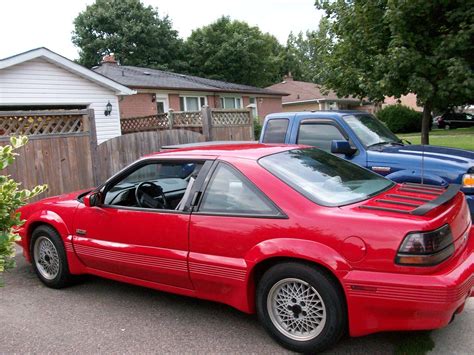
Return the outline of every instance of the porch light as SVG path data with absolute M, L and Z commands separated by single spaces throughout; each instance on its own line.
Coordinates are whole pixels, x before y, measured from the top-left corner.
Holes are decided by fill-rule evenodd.
M 111 114 L 112 110 L 112 104 L 110 102 L 109 100 L 106 106 L 106 110 L 105 108 L 104 114 L 105 116 L 109 116 Z

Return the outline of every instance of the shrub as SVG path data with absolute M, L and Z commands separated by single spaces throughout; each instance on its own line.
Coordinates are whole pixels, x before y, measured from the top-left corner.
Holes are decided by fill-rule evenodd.
M 4 271 L 15 267 L 14 259 L 15 253 L 14 242 L 19 238 L 14 228 L 22 225 L 24 221 L 21 220 L 19 213 L 15 212 L 19 207 L 25 204 L 27 200 L 45 191 L 47 187 L 46 185 L 36 186 L 31 190 L 19 189 L 20 184 L 9 177 L 1 174 L 0 179 L 0 286 L 2 286 L 2 281 L 1 277 Z M 11 145 L 6 145 L 0 148 L 0 170 L 4 169 L 13 162 L 16 155 L 14 151 L 27 143 L 27 137 L 12 137 L 10 140 Z
M 262 124 L 261 124 L 258 116 L 254 118 L 254 139 L 259 141 L 262 128 Z
M 414 110 L 406 106 L 401 105 L 391 105 L 384 108 L 380 110 L 377 114 L 377 118 L 386 124 L 391 131 L 395 133 L 419 132 L 421 131 L 422 113 Z

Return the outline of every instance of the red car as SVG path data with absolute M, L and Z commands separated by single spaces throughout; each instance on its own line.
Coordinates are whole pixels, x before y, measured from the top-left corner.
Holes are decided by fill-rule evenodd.
M 49 287 L 58 288 L 68 285 L 73 275 L 91 274 L 169 292 L 225 303 L 247 313 L 257 313 L 266 330 L 286 348 L 301 352 L 315 352 L 332 346 L 347 329 L 353 337 L 381 331 L 431 329 L 445 326 L 462 310 L 468 297 L 473 296 L 474 236 L 465 199 L 458 186 L 445 188 L 414 184 L 396 184 L 374 173 L 317 149 L 298 146 L 243 144 L 188 148 L 150 155 L 134 163 L 94 190 L 45 199 L 21 208 L 21 213 L 26 222 L 19 230 L 25 257 L 31 261 L 40 280 Z

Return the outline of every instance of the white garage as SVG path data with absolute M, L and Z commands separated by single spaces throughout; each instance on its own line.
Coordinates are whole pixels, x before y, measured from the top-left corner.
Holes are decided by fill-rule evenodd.
M 0 60 L 0 111 L 31 110 L 43 110 L 82 109 L 89 108 L 94 110 L 98 144 L 121 134 L 120 125 L 119 101 L 122 96 L 134 94 L 134 91 L 112 80 L 90 70 L 45 48 L 39 48 Z

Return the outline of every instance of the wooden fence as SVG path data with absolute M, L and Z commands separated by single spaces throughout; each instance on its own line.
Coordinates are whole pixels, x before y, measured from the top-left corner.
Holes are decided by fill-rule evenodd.
M 254 140 L 253 120 L 250 109 L 231 109 L 233 110 L 214 109 L 204 106 L 201 111 L 190 111 L 184 112 L 171 110 L 167 113 L 163 113 L 150 116 L 127 118 L 121 118 L 122 135 L 138 132 L 172 129 L 185 129 L 195 131 L 204 134 L 206 141 L 219 140 Z
M 173 130 L 141 132 L 119 136 L 101 143 L 97 148 L 98 161 L 100 162 L 98 177 L 99 182 L 103 182 L 109 177 L 144 155 L 160 151 L 161 147 L 165 145 L 184 144 L 205 141 L 205 137 L 200 133 L 187 130 L 183 130 L 173 129 Z
M 27 145 L 19 149 L 15 162 L 4 170 L 0 174 L 9 175 L 17 181 L 21 182 L 23 187 L 31 188 L 39 184 L 48 184 L 48 191 L 40 197 L 51 196 L 92 186 L 97 182 L 96 171 L 92 167 L 97 164 L 92 153 L 93 149 L 96 145 L 96 137 L 94 115 L 93 110 L 75 110 L 71 111 L 28 111 L 0 112 L 0 145 L 9 144 L 9 136 L 18 135 L 28 135 L 30 140 Z
M 39 184 L 48 184 L 49 190 L 40 196 L 42 198 L 96 186 L 121 169 L 142 156 L 160 150 L 162 145 L 172 145 L 217 140 L 253 140 L 253 121 L 249 110 L 220 110 L 204 107 L 202 111 L 190 112 L 172 112 L 168 114 L 121 120 L 122 128 L 125 134 L 97 145 L 95 123 L 93 110 L 33 111 L 24 111 L 0 112 L 0 145 L 8 144 L 9 137 L 15 135 L 28 135 L 30 142 L 24 147 L 20 148 L 15 162 L 0 173 L 8 175 L 22 183 L 26 189 Z

